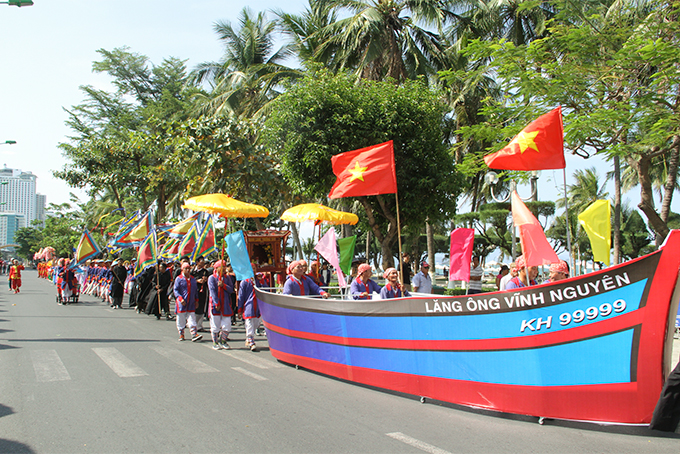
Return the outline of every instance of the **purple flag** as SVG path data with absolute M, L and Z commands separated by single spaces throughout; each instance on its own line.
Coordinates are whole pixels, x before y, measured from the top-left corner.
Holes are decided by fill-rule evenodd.
M 460 280 L 469 282 L 470 278 L 470 269 L 474 240 L 474 230 L 467 228 L 459 228 L 451 231 L 450 254 L 449 280 Z
M 331 227 L 318 243 L 315 247 L 315 250 L 329 262 L 333 266 L 337 273 L 339 286 L 343 288 L 347 285 L 339 265 L 339 259 L 337 249 L 335 229 Z

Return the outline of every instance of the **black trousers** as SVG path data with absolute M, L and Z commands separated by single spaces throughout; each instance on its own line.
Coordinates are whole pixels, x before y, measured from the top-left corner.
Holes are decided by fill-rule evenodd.
M 652 419 L 650 423 L 650 429 L 664 431 L 672 432 L 676 430 L 680 421 L 680 361 L 669 376 L 664 385 L 658 402 L 654 411 Z

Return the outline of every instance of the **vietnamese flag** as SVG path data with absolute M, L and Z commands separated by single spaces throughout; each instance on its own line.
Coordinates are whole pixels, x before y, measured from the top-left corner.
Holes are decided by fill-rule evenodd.
M 360 196 L 397 193 L 396 173 L 394 157 L 393 140 L 384 143 L 336 155 L 331 158 L 333 173 L 338 177 L 329 194 L 329 198 L 355 197 Z
M 536 119 L 522 130 L 508 145 L 499 151 L 485 156 L 484 160 L 488 167 L 492 169 L 526 171 L 552 169 L 561 169 L 566 167 L 563 144 L 563 131 L 561 106 Z
M 516 191 L 513 191 L 511 198 L 511 206 L 513 221 L 514 225 L 519 228 L 520 241 L 527 266 L 539 266 L 552 263 L 558 263 L 560 260 L 545 236 L 544 229 L 536 218 L 522 201 Z

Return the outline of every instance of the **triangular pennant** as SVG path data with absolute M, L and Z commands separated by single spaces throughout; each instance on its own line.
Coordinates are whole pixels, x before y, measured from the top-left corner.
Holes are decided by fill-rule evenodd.
M 155 230 L 152 230 L 142 242 L 139 248 L 136 266 L 134 272 L 134 276 L 139 275 L 147 266 L 155 264 L 157 259 L 157 246 Z
M 82 235 L 74 255 L 74 259 L 71 263 L 70 267 L 74 267 L 87 261 L 101 254 L 101 250 L 90 233 L 86 229 Z

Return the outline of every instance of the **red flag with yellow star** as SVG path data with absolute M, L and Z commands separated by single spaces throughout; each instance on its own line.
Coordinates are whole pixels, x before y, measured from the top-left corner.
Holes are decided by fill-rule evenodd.
M 484 160 L 489 168 L 493 169 L 526 171 L 552 169 L 561 169 L 566 167 L 563 145 L 563 131 L 561 106 L 536 119 L 522 130 L 508 145 L 499 151 L 486 156 Z
M 384 143 L 336 155 L 331 158 L 333 173 L 338 177 L 329 194 L 329 198 L 355 197 L 360 196 L 396 193 L 397 189 L 396 174 L 394 157 L 393 140 Z

